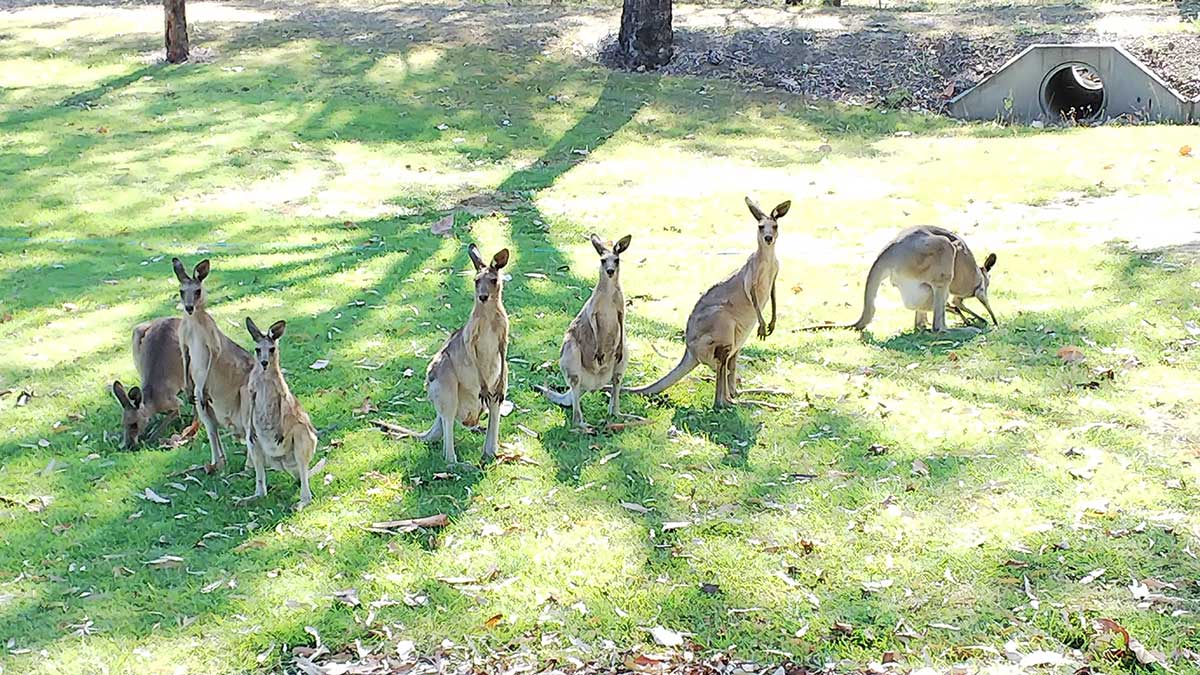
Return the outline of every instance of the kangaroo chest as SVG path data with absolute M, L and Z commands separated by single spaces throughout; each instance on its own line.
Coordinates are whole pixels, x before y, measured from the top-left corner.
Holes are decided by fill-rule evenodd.
M 614 354 L 618 346 L 620 338 L 619 306 L 620 298 L 616 298 L 613 302 L 598 303 L 598 306 L 592 307 L 595 320 L 595 338 L 598 350 L 609 357 Z
M 479 374 L 480 384 L 491 388 L 498 382 L 501 370 L 501 362 L 500 351 L 502 344 L 502 337 L 499 332 L 488 327 L 478 331 L 473 335 L 471 340 L 477 369 Z
M 282 440 L 281 407 L 279 397 L 270 392 L 259 389 L 254 398 L 251 411 L 253 427 L 256 435 L 264 448 L 271 448 L 279 444 Z

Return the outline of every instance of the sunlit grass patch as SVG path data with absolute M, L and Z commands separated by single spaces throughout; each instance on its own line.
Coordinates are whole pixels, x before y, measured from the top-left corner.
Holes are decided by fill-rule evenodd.
M 283 672 L 294 646 L 408 639 L 427 652 L 446 639 L 497 649 L 524 644 L 541 659 L 596 658 L 606 639 L 622 650 L 650 641 L 646 629 L 659 624 L 755 659 L 865 664 L 892 650 L 905 667 L 996 664 L 1007 643 L 1082 658 L 1094 645 L 1093 619 L 1115 618 L 1153 650 L 1200 649 L 1193 613 L 1197 608 L 1197 419 L 1194 235 L 1200 165 L 1177 152 L 1194 131 L 1168 127 L 1018 131 L 796 101 L 718 83 L 614 72 L 545 56 L 407 39 L 392 51 L 277 32 L 270 23 L 236 15 L 212 27 L 218 60 L 176 67 L 148 64 L 135 53 L 160 30 L 157 10 L 58 9 L 99 36 L 134 33 L 133 42 L 88 41 L 72 27 L 52 56 L 26 13 L 0 14 L 7 91 L 0 98 L 0 434 L 0 520 L 0 631 L 5 672 Z M 120 452 L 111 380 L 134 381 L 128 334 L 135 322 L 178 312 L 170 258 L 212 259 L 211 312 L 230 337 L 246 345 L 243 317 L 289 321 L 281 349 L 288 380 L 318 427 L 325 468 L 314 480 L 314 505 L 294 514 L 295 481 L 272 472 L 269 497 L 247 508 L 232 503 L 253 490 L 248 475 L 182 475 L 209 453 L 202 439 L 171 451 Z M 779 330 L 743 352 L 743 385 L 786 390 L 760 406 L 713 413 L 713 379 L 703 369 L 655 399 L 626 396 L 621 407 L 652 421 L 619 433 L 582 436 L 531 385 L 562 383 L 556 364 L 562 332 L 595 283 L 596 257 L 585 236 L 634 236 L 621 273 L 629 310 L 630 385 L 659 377 L 680 358 L 682 326 L 699 293 L 739 265 L 752 248 L 754 225 L 741 200 L 794 201 L 780 227 Z M 423 368 L 471 303 L 466 242 L 513 251 L 505 297 L 512 320 L 510 414 L 501 424 L 508 461 L 478 473 L 446 474 L 438 448 L 385 438 L 369 422 L 376 417 L 423 429 L 434 415 L 423 394 Z M 902 226 L 934 222 L 961 232 L 978 253 L 998 252 L 992 295 L 1001 326 L 914 334 L 911 315 L 886 285 L 868 333 L 797 331 L 816 322 L 854 320 L 869 259 Z M 448 527 L 390 537 L 363 529 L 376 521 L 448 513 Z M 1129 587 L 1132 579 L 1174 583 L 1179 605 L 1139 607 Z M 460 455 L 478 460 L 482 436 L 459 430 Z M 583 402 L 588 419 L 603 419 L 607 397 L 593 392 Z M 453 214 L 452 237 L 431 234 L 431 223 Z M 242 465 L 240 442 L 228 438 L 234 472 Z M 172 501 L 166 506 L 140 498 L 148 487 Z M 1107 672 L 1135 672 L 1126 661 L 1100 664 Z M 1060 358 L 1064 346 L 1082 349 L 1082 363 Z

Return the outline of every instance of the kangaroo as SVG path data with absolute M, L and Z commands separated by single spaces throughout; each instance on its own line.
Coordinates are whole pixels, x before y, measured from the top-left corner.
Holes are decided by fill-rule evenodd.
M 758 224 L 757 249 L 738 271 L 703 294 L 690 314 L 685 331 L 685 353 L 676 367 L 656 382 L 630 391 L 637 394 L 650 395 L 660 393 L 673 385 L 702 362 L 717 372 L 714 408 L 722 408 L 732 405 L 738 394 L 736 370 L 738 354 L 757 323 L 757 336 L 762 339 L 773 333 L 776 323 L 776 302 L 775 283 L 779 268 L 774 248 L 779 232 L 778 220 L 788 212 L 791 201 L 784 201 L 767 214 L 747 196 L 746 204 Z M 762 314 L 768 295 L 771 303 L 771 320 L 767 323 Z
M 203 260 L 195 266 L 192 277 L 188 275 L 181 261 L 175 257 L 172 262 L 179 283 L 184 315 L 180 324 L 179 337 L 187 385 L 194 398 L 197 414 L 204 425 L 210 444 L 213 461 L 204 468 L 211 473 L 224 467 L 226 459 L 219 435 L 221 427 L 229 429 L 240 439 L 246 436 L 246 387 L 254 361 L 247 351 L 224 334 L 206 310 L 206 292 L 202 284 L 210 270 L 209 260 Z
M 503 279 L 501 271 L 510 259 L 506 248 L 495 254 L 490 263 L 485 263 L 473 243 L 467 252 L 476 270 L 474 281 L 475 297 L 472 311 L 465 326 L 451 334 L 429 364 L 426 376 L 426 391 L 438 414 L 430 429 L 422 434 L 398 427 L 388 427 L 402 436 L 413 436 L 424 442 L 442 440 L 445 460 L 448 464 L 457 464 L 453 433 L 456 419 L 468 427 L 477 426 L 484 405 L 488 413 L 488 423 L 483 452 L 485 462 L 496 456 L 500 417 L 499 408 L 506 396 L 508 380 L 507 353 L 509 322 L 502 300 Z
M 182 357 L 179 346 L 179 328 L 181 321 L 177 316 L 144 322 L 136 326 L 132 334 L 132 352 L 142 386 L 133 386 L 127 391 L 120 381 L 113 381 L 112 390 L 122 408 L 123 445 L 127 449 L 133 449 L 143 440 L 148 443 L 154 442 L 164 428 L 179 416 L 180 404 L 177 394 L 185 388 L 185 378 Z M 154 432 L 145 434 L 151 422 L 157 414 L 165 414 Z
M 979 300 L 997 327 L 998 322 L 988 299 L 990 272 L 998 259 L 995 253 L 989 254 L 981 267 L 960 235 L 936 226 L 919 226 L 904 230 L 882 250 L 870 268 L 864 291 L 864 305 L 859 319 L 851 324 L 825 324 L 807 327 L 800 330 L 817 330 L 837 328 L 864 330 L 874 317 L 876 296 L 881 283 L 888 277 L 899 290 L 906 308 L 915 310 L 914 328 L 920 330 L 926 326 L 928 312 L 933 312 L 933 330 L 940 333 L 946 329 L 945 313 L 947 305 L 966 322 L 965 313 L 986 324 L 986 320 L 964 304 L 965 298 L 973 297 Z
M 297 508 L 302 508 L 310 503 L 312 498 L 309 478 L 311 472 L 309 466 L 317 447 L 317 435 L 309 417 L 291 392 L 280 369 L 277 345 L 287 325 L 282 319 L 271 325 L 266 334 L 262 333 L 249 316 L 244 324 L 255 343 L 255 365 L 251 373 L 247 387 L 249 412 L 245 432 L 247 451 L 254 467 L 256 489 L 253 495 L 238 501 L 243 503 L 266 495 L 266 468 L 285 470 L 300 481 L 300 496 Z
M 626 367 L 624 298 L 620 284 L 620 256 L 629 246 L 632 237 L 628 234 L 610 248 L 593 233 L 589 239 L 600 257 L 600 272 L 598 282 L 590 297 L 565 333 L 559 363 L 569 389 L 562 394 L 545 387 L 537 387 L 551 402 L 572 408 L 572 420 L 577 427 L 585 431 L 591 430 L 584 419 L 580 405 L 581 395 L 611 385 L 609 412 L 611 416 L 619 416 L 619 399 L 621 382 Z

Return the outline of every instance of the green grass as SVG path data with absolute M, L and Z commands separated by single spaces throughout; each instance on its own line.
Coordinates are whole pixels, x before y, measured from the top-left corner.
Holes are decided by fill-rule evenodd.
M 659 624 L 753 659 L 864 664 L 893 649 L 906 666 L 996 663 L 1010 640 L 1021 651 L 1078 649 L 1107 673 L 1138 669 L 1100 656 L 1090 621 L 1113 617 L 1152 650 L 1199 649 L 1198 611 L 1198 351 L 1185 349 L 1200 280 L 1187 246 L 1146 252 L 1112 241 L 1155 204 L 1191 219 L 1200 164 L 1176 151 L 1197 138 L 1195 127 L 1147 127 L 1035 132 L 807 103 L 718 83 L 611 73 L 583 64 L 474 46 L 409 42 L 388 51 L 310 39 L 297 25 L 207 23 L 218 61 L 177 67 L 146 65 L 135 56 L 159 39 L 154 11 L 57 9 L 0 15 L 0 391 L 0 494 L 17 502 L 0 504 L 0 662 L 7 673 L 228 673 L 284 670 L 293 646 L 314 644 L 310 626 L 332 646 L 409 638 L 428 651 L 447 639 L 500 649 L 526 643 L 540 659 L 596 658 L 606 638 L 622 650 L 650 641 L 646 628 Z M 135 322 L 177 312 L 170 257 L 211 258 L 210 309 L 234 340 L 247 344 L 240 320 L 289 320 L 281 354 L 292 388 L 314 418 L 327 462 L 310 509 L 293 514 L 297 485 L 273 472 L 267 499 L 247 508 L 232 502 L 253 490 L 250 476 L 171 477 L 209 455 L 204 438 L 178 450 L 119 451 L 118 409 L 105 384 L 135 378 L 127 338 Z M 623 270 L 634 359 L 627 380 L 642 383 L 674 365 L 686 314 L 701 291 L 736 266 L 753 244 L 754 224 L 740 202 L 747 193 L 766 204 L 794 200 L 781 224 L 780 330 L 745 350 L 746 382 L 793 391 L 772 409 L 711 413 L 712 381 L 693 376 L 655 401 L 627 397 L 622 407 L 655 423 L 614 435 L 581 438 L 530 386 L 561 381 L 555 364 L 562 332 L 589 292 L 597 265 L 584 233 L 634 236 Z M 502 423 L 502 443 L 530 460 L 446 479 L 437 448 L 386 439 L 354 412 L 368 396 L 383 416 L 416 427 L 432 418 L 420 378 L 429 357 L 470 311 L 465 242 L 514 251 L 505 299 L 512 321 L 510 393 L 517 410 Z M 807 323 L 854 318 L 869 257 L 899 228 L 928 221 L 959 229 L 979 252 L 999 253 L 992 294 L 1001 328 L 917 335 L 891 288 L 868 335 L 797 333 Z M 364 523 L 447 512 L 448 528 L 392 538 L 362 531 Z M 1131 578 L 1174 582 L 1179 605 L 1140 610 L 1128 588 Z M 1128 197 L 1123 211 L 1050 209 L 1065 191 L 1102 199 Z M 455 238 L 431 236 L 429 224 L 454 209 Z M 477 460 L 482 437 L 459 431 L 460 457 Z M 1085 363 L 1063 364 L 1055 352 L 1068 344 L 1084 349 Z M 351 610 L 330 595 L 354 587 L 365 606 Z M 481 588 L 459 588 L 437 577 L 482 576 Z M 173 500 L 163 507 L 136 497 L 148 486 Z M 171 570 L 144 564 L 165 554 L 185 559 Z M 605 400 L 590 395 L 584 414 L 600 420 Z M 18 505 L 40 495 L 51 500 L 40 513 Z M 427 605 L 369 604 L 423 595 Z M 683 519 L 694 525 L 664 533 L 662 523 Z

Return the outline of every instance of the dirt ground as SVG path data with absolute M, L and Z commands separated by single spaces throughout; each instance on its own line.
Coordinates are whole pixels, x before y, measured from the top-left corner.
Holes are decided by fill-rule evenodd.
M 1115 42 L 1127 48 L 1187 98 L 1200 95 L 1200 1 L 1153 3 L 1122 2 L 994 5 L 948 2 L 913 5 L 851 0 L 843 7 L 793 7 L 757 1 L 739 3 L 675 4 L 676 56 L 663 72 L 729 79 L 820 99 L 938 112 L 949 98 L 982 80 L 1029 44 L 1059 42 Z M 485 44 L 498 49 L 530 49 L 607 63 L 621 11 L 617 4 L 447 2 L 417 3 L 377 0 L 234 0 L 220 3 L 189 2 L 194 44 L 202 46 L 205 35 L 221 31 L 220 20 L 206 22 L 204 7 L 230 7 L 270 13 L 273 17 L 255 30 L 347 40 L 386 49 L 416 42 Z M 158 4 L 141 0 L 67 0 L 61 4 L 152 7 Z M 0 10 L 48 4 L 45 0 L 0 0 Z

